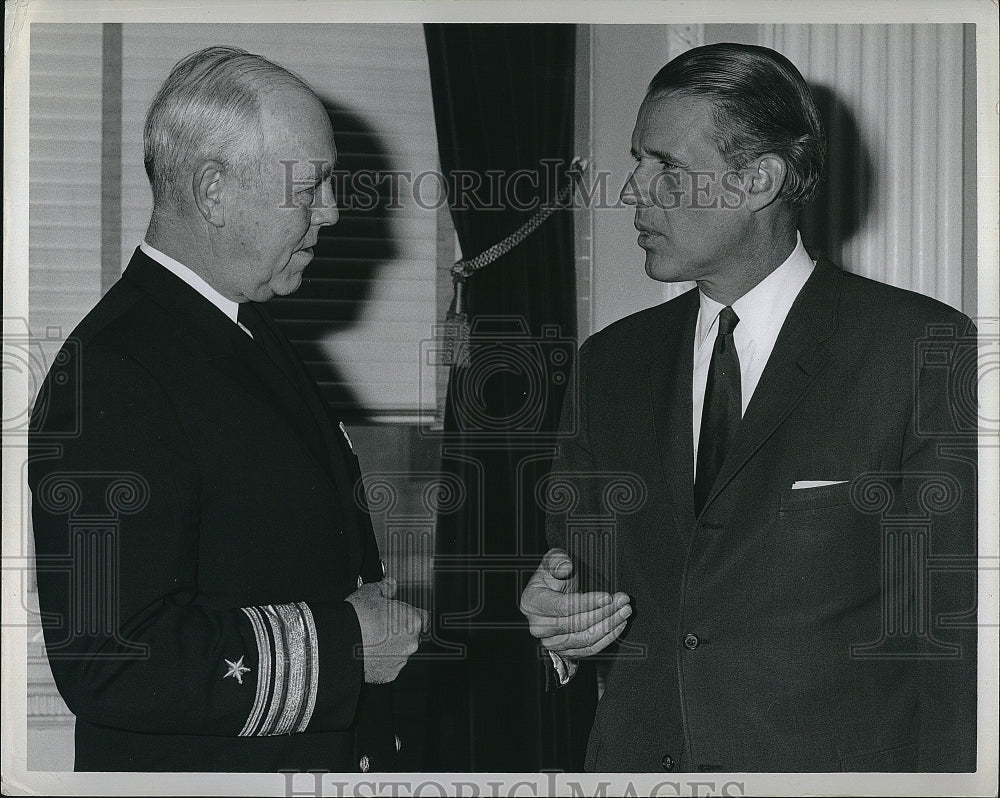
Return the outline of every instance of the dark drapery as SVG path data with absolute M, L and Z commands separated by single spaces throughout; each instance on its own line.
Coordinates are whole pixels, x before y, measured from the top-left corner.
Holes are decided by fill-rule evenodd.
M 442 470 L 462 481 L 466 498 L 458 511 L 440 516 L 437 529 L 434 591 L 435 635 L 442 658 L 428 665 L 430 686 L 425 769 L 439 771 L 495 771 L 580 770 L 595 699 L 593 682 L 584 676 L 566 688 L 546 691 L 546 665 L 517 608 L 520 590 L 545 549 L 543 514 L 534 491 L 547 470 L 557 442 L 554 434 L 570 367 L 575 356 L 575 291 L 572 212 L 560 209 L 514 249 L 469 278 L 466 298 L 472 330 L 469 362 L 451 370 L 442 447 Z M 572 156 L 575 31 L 573 25 L 447 24 L 425 26 L 441 165 L 449 181 L 449 205 L 464 257 L 475 256 L 511 234 L 559 191 Z

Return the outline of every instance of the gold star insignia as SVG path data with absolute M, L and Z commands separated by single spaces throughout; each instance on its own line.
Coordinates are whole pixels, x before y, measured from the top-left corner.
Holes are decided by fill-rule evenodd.
M 234 677 L 239 684 L 243 684 L 243 674 L 252 670 L 244 665 L 244 658 L 242 655 L 236 662 L 226 659 L 225 661 L 229 668 L 229 669 L 223 678 Z

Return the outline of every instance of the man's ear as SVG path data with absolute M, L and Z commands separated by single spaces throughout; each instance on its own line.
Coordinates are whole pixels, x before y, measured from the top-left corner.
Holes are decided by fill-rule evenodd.
M 778 198 L 787 176 L 788 169 L 785 161 L 781 156 L 771 153 L 765 153 L 754 160 L 745 170 L 749 178 L 749 183 L 746 198 L 746 207 L 752 211 L 758 211 L 768 206 Z
M 219 161 L 209 160 L 201 163 L 195 171 L 192 177 L 192 188 L 197 208 L 207 223 L 220 229 L 225 223 L 224 182 L 226 174 L 224 165 Z

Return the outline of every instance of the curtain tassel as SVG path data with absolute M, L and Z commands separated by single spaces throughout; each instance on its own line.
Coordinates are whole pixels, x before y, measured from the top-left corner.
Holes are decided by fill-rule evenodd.
M 475 257 L 458 261 L 452 268 L 454 294 L 446 315 L 445 328 L 446 343 L 445 347 L 446 363 L 453 367 L 466 365 L 469 357 L 470 339 L 470 328 L 465 295 L 467 279 L 472 274 L 506 254 L 529 236 L 557 210 L 567 207 L 567 203 L 572 194 L 575 183 L 588 168 L 588 160 L 578 156 L 573 158 L 565 176 L 566 182 L 557 195 L 555 203 L 543 206 L 526 222 L 500 242 L 490 247 Z
M 463 271 L 452 268 L 454 293 L 446 315 L 445 326 L 446 346 L 445 350 L 446 364 L 450 366 L 463 366 L 467 364 L 469 356 L 470 336 L 470 327 L 466 303 L 466 291 L 467 275 Z

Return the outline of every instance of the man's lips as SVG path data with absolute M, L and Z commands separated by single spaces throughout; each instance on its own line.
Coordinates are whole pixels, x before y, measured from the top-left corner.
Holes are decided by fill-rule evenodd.
M 648 243 L 653 237 L 661 235 L 657 232 L 637 223 L 633 226 L 638 230 L 639 234 L 637 242 L 640 247 L 642 247 Z

